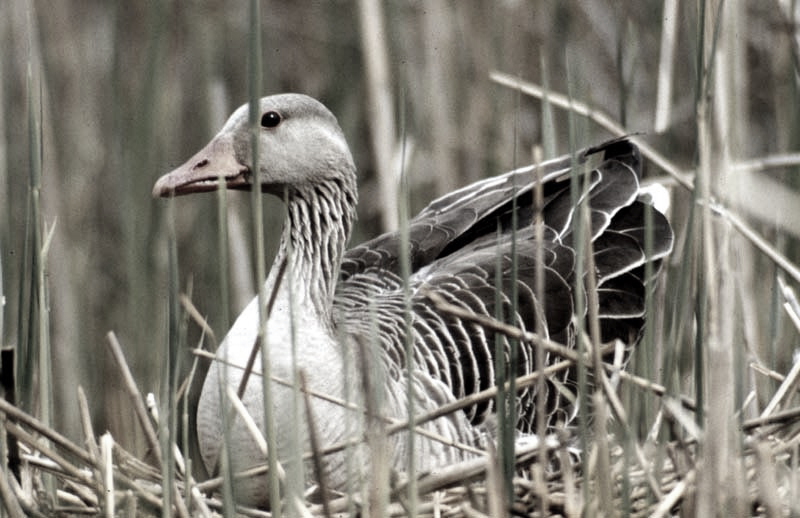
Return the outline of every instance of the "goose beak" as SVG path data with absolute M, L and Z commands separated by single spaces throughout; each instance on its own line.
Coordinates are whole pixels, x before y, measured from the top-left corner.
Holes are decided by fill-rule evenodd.
M 237 160 L 234 150 L 232 140 L 223 136 L 215 138 L 205 147 L 182 165 L 158 179 L 152 191 L 153 197 L 168 197 L 200 192 L 207 192 L 219 189 L 223 183 L 227 189 L 249 190 L 251 186 L 251 172 L 249 168 Z

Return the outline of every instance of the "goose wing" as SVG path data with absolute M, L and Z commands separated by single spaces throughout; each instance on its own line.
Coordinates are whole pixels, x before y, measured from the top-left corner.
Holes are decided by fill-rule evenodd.
M 411 322 L 405 321 L 404 286 L 399 274 L 399 234 L 388 233 L 347 252 L 337 293 L 336 319 L 350 335 L 372 334 L 380 339 L 393 377 L 402 377 L 405 366 L 405 336 L 410 322 L 416 366 L 424 373 L 446 385 L 454 398 L 486 389 L 494 383 L 495 341 L 489 332 L 474 323 L 438 311 L 425 296 L 425 289 L 434 290 L 450 303 L 484 316 L 499 316 L 526 330 L 541 329 L 552 338 L 570 344 L 574 309 L 575 257 L 572 226 L 576 201 L 587 198 L 590 209 L 591 231 L 604 339 L 618 338 L 631 342 L 643 324 L 645 287 L 644 264 L 649 260 L 657 261 L 672 248 L 672 232 L 664 216 L 653 210 L 653 251 L 646 255 L 644 243 L 644 205 L 636 200 L 641 162 L 636 146 L 621 138 L 578 153 L 578 161 L 565 157 L 542 164 L 544 238 L 537 241 L 532 223 L 536 212 L 533 199 L 536 171 L 528 167 L 466 187 L 434 201 L 409 223 L 410 293 Z M 582 196 L 571 195 L 569 172 L 573 163 L 583 164 L 592 153 L 605 152 L 601 164 L 580 177 L 587 185 Z M 535 370 L 533 350 L 523 346 L 519 351 L 519 375 Z M 491 401 L 466 410 L 471 422 L 482 422 L 491 408 Z M 535 287 L 537 269 L 544 270 L 543 300 L 538 300 Z M 521 404 L 530 404 L 530 398 L 523 394 Z M 515 229 L 511 212 L 517 213 Z M 516 291 L 517 301 L 510 300 Z
M 616 184 L 604 183 L 605 188 L 591 194 L 597 199 L 592 203 L 593 227 L 598 231 L 608 223 L 607 219 L 622 206 L 628 205 L 637 192 L 641 161 L 638 149 L 625 138 L 620 138 L 539 164 L 522 168 L 474 183 L 445 195 L 432 202 L 409 222 L 409 256 L 411 271 L 415 271 L 486 234 L 496 232 L 498 222 L 502 223 L 504 231 L 510 228 L 512 207 L 517 208 L 518 228 L 530 224 L 534 215 L 533 194 L 537 176 L 541 178 L 545 206 L 547 211 L 546 224 L 561 237 L 568 232 L 571 224 L 575 200 L 564 194 L 570 187 L 569 174 L 573 167 L 581 167 L 594 155 L 604 152 L 604 163 L 590 174 L 593 189 L 600 180 L 599 172 L 616 173 L 618 180 Z M 341 269 L 341 281 L 375 266 L 399 274 L 400 237 L 398 232 L 389 232 L 346 251 Z M 619 185 L 623 178 L 627 181 L 625 185 Z

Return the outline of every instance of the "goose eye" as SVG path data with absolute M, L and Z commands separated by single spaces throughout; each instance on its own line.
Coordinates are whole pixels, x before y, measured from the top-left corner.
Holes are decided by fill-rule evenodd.
M 275 127 L 280 123 L 282 119 L 279 113 L 272 111 L 268 111 L 262 115 L 261 122 L 261 126 L 267 128 L 271 128 Z

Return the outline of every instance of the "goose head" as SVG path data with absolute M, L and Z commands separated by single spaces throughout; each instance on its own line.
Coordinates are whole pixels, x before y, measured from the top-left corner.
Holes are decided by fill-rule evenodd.
M 310 97 L 299 94 L 281 94 L 260 99 L 258 136 L 259 156 L 257 175 L 253 169 L 252 136 L 249 123 L 249 104 L 242 105 L 232 114 L 218 134 L 201 150 L 182 165 L 159 179 L 153 189 L 153 197 L 167 197 L 193 193 L 213 191 L 222 187 L 237 190 L 251 190 L 257 182 L 263 192 L 282 195 L 287 188 L 289 193 L 298 192 L 327 181 L 355 183 L 355 167 L 347 143 L 334 115 L 321 103 Z

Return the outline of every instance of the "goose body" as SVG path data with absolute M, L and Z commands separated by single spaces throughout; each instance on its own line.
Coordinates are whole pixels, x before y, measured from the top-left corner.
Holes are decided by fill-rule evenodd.
M 644 321 L 645 263 L 662 259 L 672 248 L 672 233 L 666 218 L 653 211 L 653 251 L 646 257 L 644 250 L 644 205 L 637 200 L 641 162 L 637 147 L 623 138 L 539 165 L 544 200 L 542 241 L 535 239 L 533 197 L 537 171 L 532 166 L 477 182 L 433 201 L 409 223 L 408 259 L 411 273 L 405 286 L 401 270 L 401 241 L 398 233 L 389 233 L 347 250 L 357 202 L 356 169 L 342 132 L 332 114 L 318 101 L 296 93 L 266 97 L 260 100 L 259 171 L 253 171 L 247 104 L 238 109 L 211 142 L 182 166 L 157 181 L 154 196 L 171 196 L 218 189 L 221 178 L 229 189 L 248 190 L 256 186 L 287 201 L 287 215 L 278 252 L 264 289 L 275 300 L 266 322 L 265 345 L 273 378 L 293 382 L 299 368 L 305 372 L 310 392 L 361 405 L 376 405 L 381 416 L 405 420 L 409 403 L 418 416 L 463 396 L 491 387 L 495 379 L 495 337 L 475 323 L 438 311 L 426 294 L 434 291 L 448 302 L 478 314 L 493 317 L 500 311 L 516 326 L 572 346 L 576 262 L 572 232 L 575 212 L 569 173 L 575 163 L 589 183 L 592 236 L 603 341 L 618 339 L 635 344 Z M 259 317 L 257 298 L 242 311 L 220 347 L 204 383 L 197 412 L 197 432 L 203 460 L 210 473 L 218 468 L 223 440 L 223 413 L 230 407 L 225 385 L 236 391 L 257 337 Z M 274 431 L 279 460 L 284 461 L 294 446 L 307 449 L 306 416 L 292 388 L 272 381 Z M 357 436 L 364 412 L 313 396 L 310 411 L 323 448 Z M 426 429 L 450 440 L 474 446 L 494 411 L 491 400 L 424 424 Z M 231 465 L 236 472 L 267 462 L 265 457 L 240 417 L 233 417 L 229 430 Z M 415 468 L 427 471 L 474 454 L 420 435 L 415 441 Z M 325 482 L 333 489 L 345 490 L 349 479 L 344 452 L 324 457 Z M 238 501 L 268 506 L 267 485 L 263 477 L 238 480 L 236 487 Z M 241 400 L 263 433 L 263 390 L 260 376 L 252 376 Z M 388 463 L 400 472 L 407 466 L 406 437 L 397 433 L 388 438 Z M 517 428 L 522 434 L 534 430 L 533 391 L 520 393 Z M 548 423 L 566 417 L 571 410 L 555 389 L 548 388 Z M 524 343 L 519 350 L 518 375 L 535 371 L 535 351 Z M 536 271 L 544 269 L 544 301 L 536 298 Z M 568 386 L 571 381 L 567 372 L 558 381 Z M 414 358 L 406 358 L 407 336 Z M 510 304 L 512 292 L 517 292 L 517 305 Z M 516 207 L 516 231 L 510 215 Z M 503 284 L 499 296 L 496 289 L 498 277 Z M 409 360 L 413 376 L 408 381 Z

